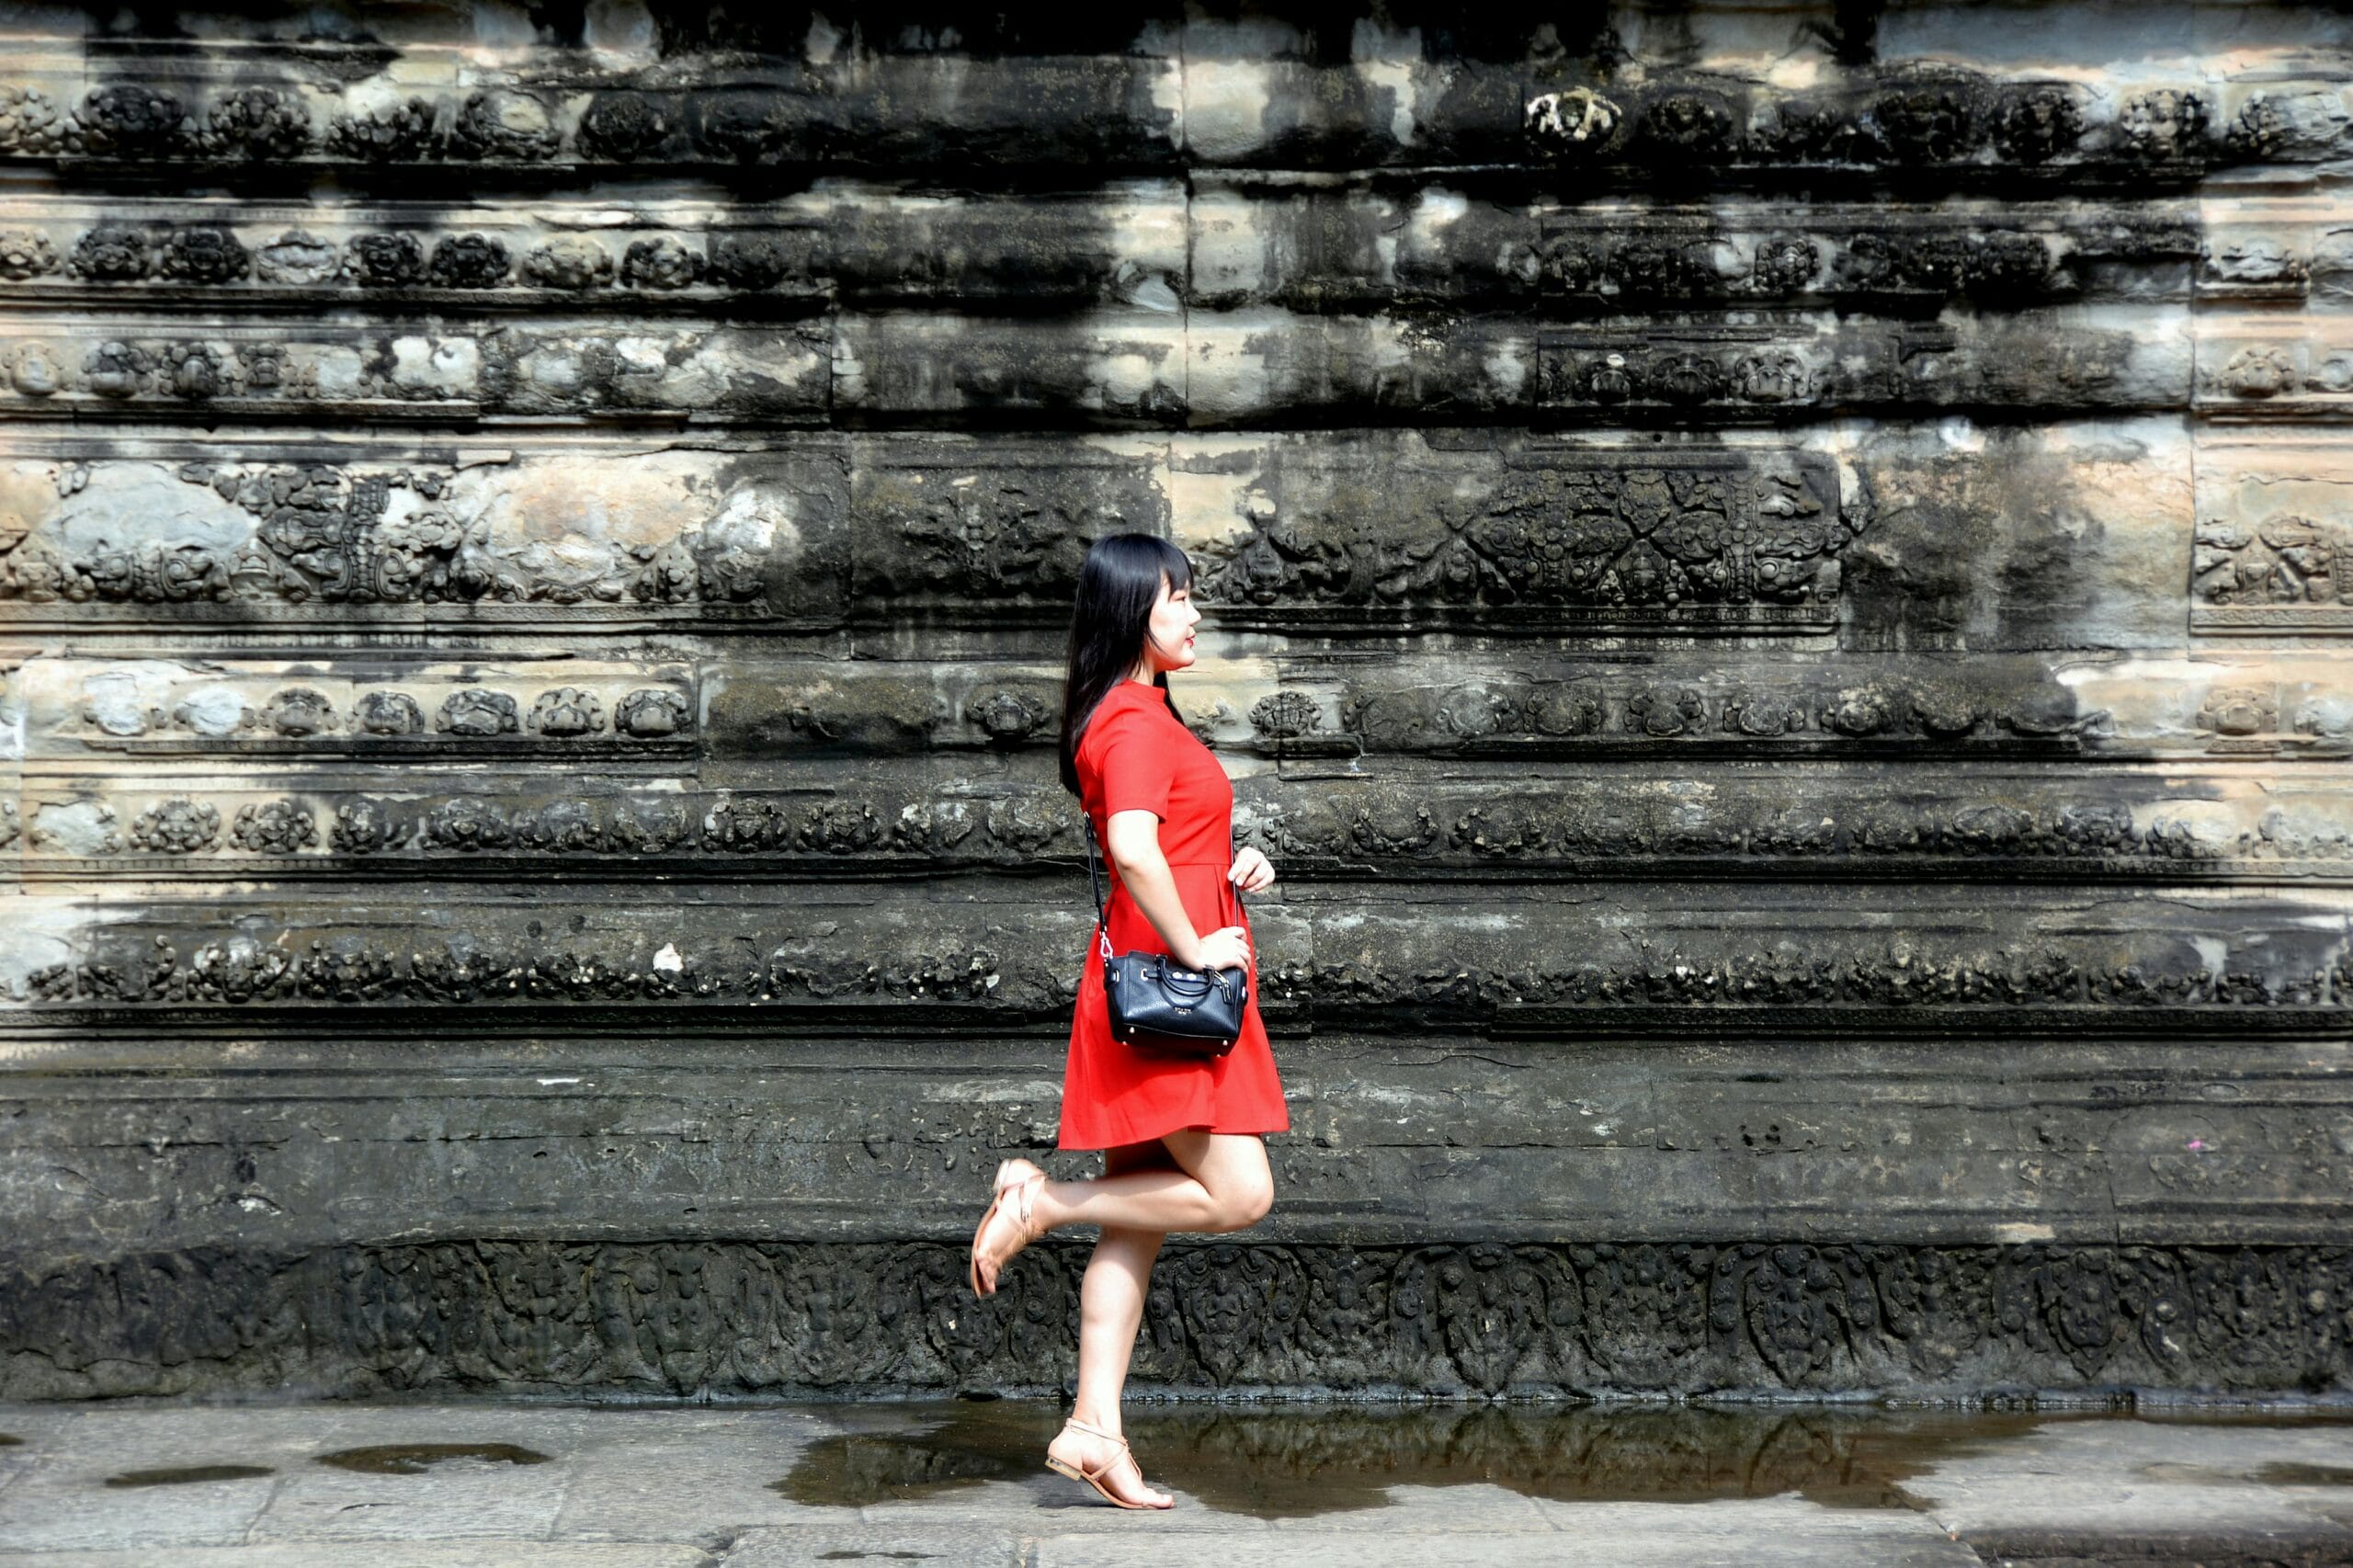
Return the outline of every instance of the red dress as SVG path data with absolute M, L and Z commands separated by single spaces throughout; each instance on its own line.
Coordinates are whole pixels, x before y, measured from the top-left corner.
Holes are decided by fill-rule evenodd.
M 1231 1051 L 1214 1059 L 1145 1053 L 1116 1040 L 1110 1034 L 1099 944 L 1091 926 L 1069 1040 L 1057 1146 L 1062 1149 L 1097 1149 L 1148 1141 L 1184 1128 L 1223 1133 L 1286 1131 L 1290 1119 L 1260 1012 L 1255 959 L 1241 1034 Z M 1105 846 L 1109 815 L 1141 808 L 1159 815 L 1158 840 L 1188 915 L 1199 934 L 1248 921 L 1227 873 L 1232 864 L 1232 785 L 1213 755 L 1175 716 L 1159 687 L 1123 678 L 1105 696 L 1085 725 L 1074 758 L 1083 806 Z M 1113 951 L 1165 951 L 1165 943 L 1107 863 L 1106 925 Z

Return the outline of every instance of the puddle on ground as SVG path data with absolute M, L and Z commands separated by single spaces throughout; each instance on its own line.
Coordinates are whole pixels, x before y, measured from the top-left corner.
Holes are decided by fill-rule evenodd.
M 1551 1500 L 1696 1502 L 1794 1493 L 1828 1507 L 1911 1507 L 1899 1483 L 1982 1443 L 2021 1435 L 2050 1418 L 2044 1415 L 1784 1409 L 1318 1406 L 1295 1410 L 1178 1407 L 1131 1409 L 1124 1429 L 1151 1484 L 1180 1490 L 1215 1510 L 1274 1519 L 1384 1506 L 1391 1487 L 1489 1483 Z M 851 1506 L 919 1498 L 991 1480 L 1048 1480 L 1074 1505 L 1103 1506 L 1092 1490 L 1044 1471 L 1043 1451 L 1064 1417 L 1052 1403 L 1001 1401 L 901 1406 L 898 1423 L 815 1441 L 774 1490 L 800 1503 Z
M 357 1448 L 316 1456 L 316 1462 L 350 1471 L 379 1474 L 411 1475 L 425 1473 L 429 1467 L 445 1461 L 461 1460 L 526 1465 L 548 1462 L 550 1456 L 508 1443 L 483 1444 L 400 1444 Z
M 2353 1468 L 2282 1461 L 2267 1464 L 2252 1473 L 2252 1479 L 2262 1483 L 2288 1486 L 2353 1486 Z
M 127 1471 L 107 1478 L 103 1484 L 109 1488 L 137 1488 L 201 1483 L 258 1478 L 276 1473 L 272 1467 L 230 1464 L 222 1464 Z

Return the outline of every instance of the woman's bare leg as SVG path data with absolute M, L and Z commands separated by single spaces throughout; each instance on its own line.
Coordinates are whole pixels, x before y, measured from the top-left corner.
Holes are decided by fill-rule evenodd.
M 1166 1233 L 1173 1231 L 1220 1233 L 1245 1229 L 1265 1215 L 1272 1201 L 1271 1174 L 1263 1140 L 1257 1134 L 1216 1134 L 1196 1128 L 1171 1132 L 1161 1141 L 1177 1167 L 1134 1170 L 1091 1180 L 1044 1183 L 1037 1200 L 1033 1218 L 1049 1229 L 1069 1224 L 1097 1224 L 1110 1229 Z
M 1073 1417 L 1115 1437 L 1122 1432 L 1120 1402 L 1148 1290 L 1149 1276 L 1166 1228 L 1120 1222 L 1122 1216 L 1150 1218 L 1172 1213 L 1196 1221 L 1182 1228 L 1215 1231 L 1241 1230 L 1263 1216 L 1271 1202 L 1271 1176 L 1263 1141 L 1256 1135 L 1222 1135 L 1188 1128 L 1154 1143 L 1107 1149 L 1102 1179 L 1045 1185 L 1035 1212 L 1049 1224 L 1098 1222 L 1103 1230 L 1083 1280 L 1078 1387 Z M 1115 1495 L 1155 1506 L 1170 1506 L 1174 1496 L 1144 1483 L 1140 1469 L 1112 1438 L 1065 1427 L 1049 1446 L 1050 1455 L 1090 1471 L 1118 1459 L 1102 1479 Z
M 1151 1269 L 1164 1238 L 1161 1232 L 1105 1226 L 1083 1278 L 1078 1383 L 1072 1416 L 1114 1436 L 1121 1434 L 1120 1396 L 1144 1308 Z M 1127 1461 L 1109 1439 L 1065 1428 L 1048 1450 L 1065 1462 L 1092 1471 L 1121 1456 L 1102 1480 L 1114 1494 L 1130 1501 L 1166 1507 L 1174 1496 L 1142 1483 L 1139 1467 Z M 1152 1170 L 1178 1171 L 1166 1147 L 1158 1141 L 1105 1150 L 1105 1177 L 1115 1177 Z

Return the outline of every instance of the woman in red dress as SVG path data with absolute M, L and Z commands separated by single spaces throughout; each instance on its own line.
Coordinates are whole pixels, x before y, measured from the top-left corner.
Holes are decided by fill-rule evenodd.
M 1078 1385 L 1071 1418 L 1048 1449 L 1048 1467 L 1086 1483 L 1120 1507 L 1170 1507 L 1173 1496 L 1147 1486 L 1120 1433 L 1120 1401 L 1154 1263 L 1166 1232 L 1234 1232 L 1255 1224 L 1273 1200 L 1264 1133 L 1289 1129 L 1282 1092 L 1259 1010 L 1252 940 L 1237 892 L 1258 892 L 1274 881 L 1273 869 L 1259 850 L 1232 851 L 1232 787 L 1217 760 L 1175 713 L 1166 675 L 1196 661 L 1190 564 L 1181 549 L 1151 534 L 1120 533 L 1097 540 L 1082 565 L 1071 636 L 1062 732 L 1062 778 L 1094 824 L 1113 873 L 1104 932 L 1113 951 L 1160 950 L 1193 971 L 1242 967 L 1252 974 L 1239 1039 L 1220 1057 L 1146 1054 L 1111 1037 L 1102 980 L 1101 939 L 1091 929 L 1069 1039 L 1057 1148 L 1104 1150 L 1102 1178 L 1058 1183 L 1025 1158 L 1004 1161 L 972 1247 L 973 1289 L 993 1294 L 1006 1262 L 1055 1226 L 1093 1223 L 1102 1228 L 1082 1283 Z

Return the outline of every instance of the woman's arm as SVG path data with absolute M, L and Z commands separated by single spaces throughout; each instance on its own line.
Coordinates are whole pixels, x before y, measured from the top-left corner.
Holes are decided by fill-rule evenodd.
M 1107 853 L 1132 899 L 1161 937 L 1171 959 L 1183 967 L 1201 971 L 1213 967 L 1247 967 L 1246 941 L 1238 926 L 1206 934 L 1196 932 L 1157 839 L 1158 815 L 1147 810 L 1130 810 L 1114 812 L 1107 819 Z M 1240 963 L 1212 961 L 1229 956 L 1226 941 L 1204 943 L 1205 937 L 1227 937 L 1243 955 Z

